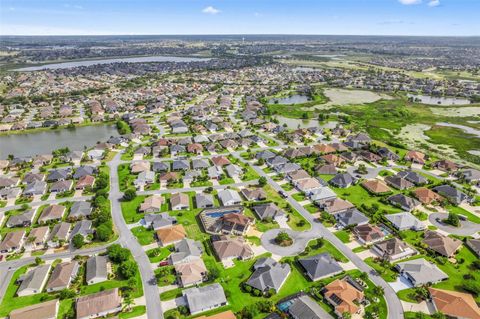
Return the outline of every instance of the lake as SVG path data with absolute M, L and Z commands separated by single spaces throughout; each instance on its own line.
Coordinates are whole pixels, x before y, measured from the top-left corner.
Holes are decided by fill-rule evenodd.
M 48 64 L 37 66 L 27 67 L 23 68 L 15 69 L 15 71 L 31 71 L 64 69 L 85 66 L 104 64 L 118 63 L 122 62 L 135 63 L 162 62 L 184 62 L 207 61 L 211 59 L 207 58 L 178 57 L 169 56 L 150 56 L 146 57 L 140 57 L 122 58 L 108 59 L 88 60 L 67 62 Z
M 471 103 L 470 100 L 464 98 L 442 97 L 434 97 L 430 96 L 422 95 L 407 94 L 408 97 L 413 97 L 411 98 L 418 99 L 422 104 L 435 105 L 443 105 L 447 106 L 452 105 L 466 105 Z
M 304 95 L 296 94 L 287 97 L 279 98 L 274 98 L 270 99 L 268 103 L 271 104 L 281 104 L 285 105 L 300 104 L 305 103 L 311 101 L 311 97 Z
M 112 136 L 119 136 L 115 125 L 105 125 L 85 126 L 72 129 L 60 129 L 21 134 L 5 135 L 0 135 L 0 159 L 6 159 L 10 153 L 17 157 L 25 157 L 34 156 L 38 154 L 49 154 L 54 150 L 61 148 L 67 147 L 71 150 L 83 150 L 84 146 L 91 147 L 95 145 L 98 141 L 105 141 Z

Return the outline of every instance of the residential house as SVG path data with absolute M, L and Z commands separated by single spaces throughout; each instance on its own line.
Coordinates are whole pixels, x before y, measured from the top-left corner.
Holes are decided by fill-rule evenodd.
M 252 248 L 248 245 L 242 237 L 230 238 L 226 236 L 221 236 L 215 239 L 212 244 L 216 254 L 221 261 L 228 261 L 234 259 L 246 260 L 252 258 L 254 255 Z
M 44 209 L 41 213 L 40 218 L 39 216 L 38 221 L 39 223 L 43 223 L 48 222 L 54 220 L 58 220 L 62 219 L 66 209 L 63 205 L 52 204 Z
M 242 195 L 249 201 L 261 201 L 266 200 L 267 196 L 265 191 L 261 188 L 255 188 L 251 189 L 247 188 L 245 188 L 241 190 Z
M 175 193 L 171 195 L 170 200 L 171 209 L 174 210 L 182 210 L 189 209 L 190 205 L 190 200 L 189 195 L 188 195 L 184 193 Z
M 106 281 L 108 280 L 108 257 L 104 256 L 99 256 L 97 255 L 89 257 L 86 263 L 86 272 L 85 279 L 88 285 L 94 284 Z
M 199 208 L 211 208 L 215 206 L 213 195 L 204 193 L 196 193 L 195 198 L 196 207 Z
M 411 182 L 399 176 L 388 176 L 384 179 L 387 184 L 399 190 L 403 190 L 408 189 L 414 186 L 415 185 Z
M 157 213 L 151 213 L 145 214 L 143 219 L 142 219 L 140 223 L 146 228 L 149 228 L 155 230 L 166 227 L 168 227 L 172 226 L 177 223 L 176 219 L 165 212 L 166 213 L 155 214 Z
M 229 206 L 241 204 L 242 200 L 240 196 L 236 191 L 229 189 L 224 189 L 220 191 L 219 191 L 217 196 L 218 196 L 221 202 L 224 206 Z
M 442 196 L 446 198 L 452 203 L 456 205 L 459 205 L 465 202 L 467 202 L 471 200 L 467 195 L 454 187 L 449 185 L 439 185 L 441 186 L 434 187 L 433 190 Z
M 11 215 L 6 223 L 6 226 L 10 228 L 15 227 L 27 227 L 31 226 L 35 216 L 37 209 L 29 209 L 17 215 Z
M 70 223 L 62 222 L 60 222 L 53 227 L 47 242 L 47 246 L 55 248 L 59 247 L 68 240 L 70 231 L 71 225 Z
M 353 232 L 360 243 L 367 245 L 380 241 L 384 239 L 386 235 L 385 234 L 378 226 L 367 224 L 362 224 L 364 225 L 359 225 L 353 228 Z
M 420 152 L 416 151 L 408 151 L 404 158 L 407 162 L 408 161 L 419 164 L 424 165 L 426 160 L 426 155 Z
M 68 289 L 73 280 L 76 278 L 79 269 L 79 265 L 77 261 L 72 261 L 70 262 L 63 262 L 56 265 L 48 282 L 46 286 L 46 291 L 49 292 L 59 291 L 64 289 Z
M 336 175 L 328 182 L 332 185 L 339 188 L 346 188 L 355 184 L 356 181 L 354 177 L 348 173 L 340 173 Z
M 60 303 L 58 299 L 48 301 L 39 303 L 17 309 L 11 311 L 8 317 L 10 319 L 56 319 L 58 314 L 59 306 Z
M 388 260 L 392 262 L 405 258 L 415 255 L 417 252 L 405 243 L 399 239 L 395 237 L 389 239 L 378 242 L 373 245 L 373 250 L 382 258 Z
M 428 184 L 429 182 L 427 178 L 416 172 L 412 171 L 402 171 L 397 174 L 397 176 L 405 179 L 411 182 L 416 185 L 421 185 Z
M 359 313 L 361 309 L 359 304 L 364 300 L 364 295 L 363 291 L 359 290 L 358 285 L 352 285 L 351 281 L 346 278 L 350 277 L 347 277 L 343 279 L 337 279 L 332 282 L 324 287 L 324 295 L 326 300 L 333 306 L 335 310 L 335 314 L 341 318 L 344 313 L 348 313 L 352 315 Z
M 305 273 L 312 281 L 316 281 L 324 278 L 334 276 L 344 271 L 343 269 L 339 264 L 329 253 L 322 253 L 312 256 L 304 257 L 299 259 L 298 261 L 305 271 Z
M 22 297 L 40 293 L 43 289 L 47 281 L 51 267 L 50 263 L 45 265 L 38 266 L 29 271 L 23 276 L 19 277 L 18 281 L 21 283 L 17 291 L 17 296 Z
M 170 263 L 174 265 L 184 263 L 188 263 L 200 259 L 203 252 L 203 248 L 201 242 L 195 241 L 189 238 L 185 238 L 180 241 L 174 244 L 174 252 L 170 254 L 169 259 Z
M 80 219 L 89 217 L 92 213 L 92 207 L 91 203 L 83 201 L 75 201 L 71 208 L 69 215 L 68 214 L 69 219 Z
M 207 277 L 207 269 L 202 259 L 198 259 L 188 262 L 175 264 L 174 268 L 176 273 L 179 280 L 180 287 L 186 287 L 199 284 L 203 282 Z
M 267 203 L 265 204 L 257 205 L 250 207 L 261 220 L 277 220 L 281 219 L 286 220 L 286 216 L 285 212 L 280 209 L 275 203 Z
M 227 300 L 225 294 L 221 285 L 216 283 L 210 285 L 199 287 L 189 288 L 182 291 L 182 294 L 190 311 L 190 314 L 194 315 L 203 312 L 227 305 Z
M 278 304 L 285 305 L 289 305 L 286 311 L 293 319 L 333 319 L 333 317 L 324 310 L 317 302 L 304 292 L 296 294 L 292 297 L 287 297 L 286 299 L 282 299 Z M 276 319 L 278 318 L 268 316 L 268 319 Z
M 162 246 L 167 246 L 171 244 L 173 244 L 180 241 L 186 237 L 186 232 L 183 226 L 181 225 L 174 225 L 170 227 L 161 228 L 156 230 L 156 235 L 159 241 Z
M 428 205 L 441 202 L 443 199 L 443 197 L 429 189 L 428 188 L 422 187 L 423 188 L 419 188 L 412 191 L 412 195 L 419 200 L 422 204 L 427 205 Z
M 153 195 L 146 198 L 145 198 L 144 202 L 140 205 L 139 210 L 140 212 L 145 213 L 152 213 L 159 212 L 161 209 L 162 205 L 164 201 L 162 195 Z
M 396 194 L 387 198 L 387 199 L 391 204 L 400 208 L 408 212 L 412 211 L 417 208 L 421 205 L 421 203 L 415 199 L 404 195 L 402 194 Z
M 424 235 L 423 243 L 431 250 L 441 255 L 446 257 L 450 257 L 454 256 L 457 251 L 462 245 L 462 241 L 446 236 L 434 231 L 427 231 Z
M 83 296 L 77 298 L 75 304 L 77 316 L 76 319 L 88 319 L 98 317 L 104 317 L 110 314 L 116 313 L 122 311 L 122 299 L 119 293 L 119 288 L 114 288 Z
M 0 252 L 3 253 L 18 252 L 16 251 L 20 250 L 24 243 L 25 234 L 25 230 L 21 229 L 23 230 L 19 230 L 6 233 L 1 243 L 0 244 Z
M 472 319 L 480 319 L 480 309 L 472 295 L 465 293 L 454 291 L 440 289 L 428 287 L 430 297 L 434 306 L 435 310 L 451 318 Z
M 408 212 L 399 212 L 401 213 L 390 214 L 384 215 L 387 220 L 391 222 L 391 223 L 396 229 L 401 231 L 405 230 L 409 230 L 420 231 L 426 228 L 425 224 L 410 213 Z
M 40 226 L 42 227 L 32 228 L 27 238 L 26 243 L 25 245 L 27 249 L 34 250 L 40 248 L 40 249 L 44 247 L 47 237 L 49 233 L 49 227 L 47 226 Z
M 376 179 L 371 179 L 373 180 L 368 180 L 364 181 L 361 185 L 369 192 L 372 194 L 377 195 L 386 194 L 391 192 L 391 190 L 383 181 Z
M 421 259 L 416 259 L 398 263 L 395 265 L 395 269 L 415 287 L 434 284 L 444 280 L 448 279 L 448 275 L 439 269 L 435 264 L 428 261 L 423 258 L 419 258 Z
M 246 284 L 265 293 L 270 291 L 272 289 L 278 292 L 283 285 L 287 279 L 291 271 L 289 264 L 285 263 L 280 263 L 269 257 L 267 258 L 261 258 L 256 261 L 253 267 L 254 271 L 250 277 L 247 281 Z
M 345 211 L 337 213 L 334 216 L 339 226 L 342 228 L 354 225 L 364 225 L 368 223 L 369 222 L 369 218 L 367 217 L 355 208 L 352 208 Z

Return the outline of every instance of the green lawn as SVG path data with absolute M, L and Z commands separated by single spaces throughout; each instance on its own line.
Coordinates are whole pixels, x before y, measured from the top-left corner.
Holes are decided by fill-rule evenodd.
M 156 263 L 164 260 L 169 256 L 171 252 L 169 248 L 171 247 L 157 247 L 159 248 L 154 248 L 146 251 L 147 256 L 148 256 L 151 263 Z
M 343 242 L 343 243 L 347 243 L 351 242 L 350 236 L 350 232 L 346 230 L 340 230 L 336 232 L 333 234 Z
M 124 191 L 129 188 L 133 186 L 133 182 L 136 178 L 136 176 L 132 174 L 130 174 L 130 169 L 129 164 L 125 163 L 127 164 L 122 164 L 118 166 L 118 171 L 119 183 L 120 191 Z
M 355 185 L 344 189 L 333 187 L 331 187 L 337 194 L 340 197 L 349 201 L 357 207 L 359 207 L 363 204 L 371 208 L 372 204 L 377 204 L 380 211 L 384 210 L 388 213 L 396 213 L 401 211 L 401 209 L 385 204 L 380 201 L 381 197 L 373 196 L 366 191 L 361 185 Z
M 144 214 L 139 212 L 138 211 L 139 206 L 142 204 L 146 197 L 145 196 L 141 196 L 139 195 L 131 201 L 122 201 L 121 203 L 122 213 L 126 223 L 135 223 L 139 221 L 143 218 Z
M 142 226 L 138 226 L 131 229 L 132 234 L 136 237 L 137 237 L 138 242 L 142 245 L 147 245 L 152 243 L 155 242 L 154 236 L 155 232 Z
M 367 265 L 368 265 L 379 273 L 384 280 L 388 282 L 395 282 L 398 276 L 398 273 L 393 270 L 394 269 L 384 267 L 379 263 L 374 261 L 374 257 L 369 257 L 364 260 Z
M 480 224 L 480 217 L 477 216 L 466 210 L 462 208 L 457 206 L 450 205 L 445 208 L 449 211 L 458 215 L 462 215 L 466 217 L 467 217 L 468 220 L 474 223 Z
M 120 313 L 119 316 L 120 319 L 125 319 L 134 318 L 142 315 L 146 313 L 146 306 L 141 305 L 139 306 L 133 306 L 130 311 L 127 312 L 125 309 L 124 312 Z
M 304 207 L 309 213 L 314 214 L 320 211 L 320 210 L 316 205 L 312 204 L 308 204 L 304 206 Z

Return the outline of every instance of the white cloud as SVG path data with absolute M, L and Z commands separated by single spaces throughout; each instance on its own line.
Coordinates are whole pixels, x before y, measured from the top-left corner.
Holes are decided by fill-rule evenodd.
M 220 10 L 213 7 L 213 6 L 209 6 L 205 8 L 202 11 L 203 13 L 210 14 L 214 15 L 219 13 L 221 12 Z
M 262 14 L 258 12 L 254 12 L 254 16 L 257 17 L 261 17 L 262 15 Z
M 440 5 L 440 0 L 430 0 L 430 2 L 428 4 L 429 7 L 436 7 Z
M 421 0 L 398 0 L 401 4 L 406 5 L 412 5 L 419 4 L 423 1 Z

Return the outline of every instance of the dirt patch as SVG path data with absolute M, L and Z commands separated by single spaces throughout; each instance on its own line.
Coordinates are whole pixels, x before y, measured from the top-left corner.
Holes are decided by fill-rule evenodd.
M 450 117 L 467 117 L 476 116 L 480 115 L 480 107 L 458 107 L 440 108 L 430 107 L 431 112 L 435 114 L 436 115 Z
M 333 106 L 337 106 L 355 104 L 360 104 L 371 103 L 377 101 L 381 99 L 392 99 L 392 97 L 385 94 L 381 94 L 370 91 L 358 90 L 351 90 L 332 88 L 326 88 L 323 92 L 326 97 L 329 98 L 329 102 L 325 103 L 326 104 L 316 106 L 317 109 L 325 109 L 329 108 Z

